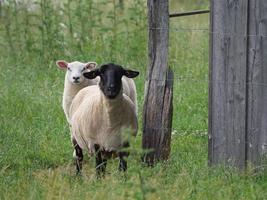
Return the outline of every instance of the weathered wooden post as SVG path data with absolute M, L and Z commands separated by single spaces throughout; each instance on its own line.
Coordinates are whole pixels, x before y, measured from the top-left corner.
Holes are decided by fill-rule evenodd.
M 143 149 L 150 150 L 152 151 L 145 154 L 143 160 L 150 165 L 159 160 L 164 160 L 168 158 L 170 151 L 171 130 L 172 122 L 172 94 L 173 76 L 168 67 L 168 51 L 169 29 L 169 19 L 168 0 L 147 0 L 148 10 L 149 41 L 148 47 L 149 55 L 149 64 L 145 88 L 145 98 L 143 114 L 143 136 L 142 145 Z
M 249 11 L 248 34 L 248 49 L 247 56 L 248 54 L 247 73 L 247 119 L 247 153 L 246 157 L 248 162 L 259 166 L 259 165 L 263 164 L 264 158 L 266 159 L 267 147 L 267 0 L 255 0 L 253 1 L 249 1 Z
M 245 148 L 246 126 L 246 88 L 247 36 L 247 11 L 248 5 L 247 0 L 225 1 L 216 1 L 211 0 L 211 30 L 210 73 L 209 114 L 209 160 L 211 164 L 227 164 L 239 167 L 241 168 L 245 166 Z
M 209 105 L 209 158 L 210 164 L 219 164 L 235 166 L 242 169 L 247 165 L 248 161 L 256 165 L 260 164 L 264 154 L 267 152 L 267 48 L 267 2 L 264 0 L 256 0 L 252 1 L 246 0 L 224 1 L 219 1 L 211 0 L 211 19 L 210 52 L 210 82 Z

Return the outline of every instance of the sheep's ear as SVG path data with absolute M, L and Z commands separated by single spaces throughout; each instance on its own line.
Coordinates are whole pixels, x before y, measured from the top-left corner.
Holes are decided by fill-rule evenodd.
M 88 62 L 88 64 L 87 62 L 85 66 L 86 68 L 87 69 L 91 70 L 96 68 L 97 64 L 96 62 Z
M 57 63 L 55 64 L 59 67 L 58 68 L 65 70 L 67 69 L 68 65 L 69 64 L 65 61 L 63 60 L 59 60 L 55 62 Z
M 92 70 L 93 71 L 83 73 L 84 77 L 86 77 L 88 79 L 93 79 L 100 75 L 100 73 L 99 69 L 96 69 Z
M 124 75 L 129 78 L 134 78 L 138 76 L 139 74 L 139 72 L 138 71 L 128 70 L 124 70 Z

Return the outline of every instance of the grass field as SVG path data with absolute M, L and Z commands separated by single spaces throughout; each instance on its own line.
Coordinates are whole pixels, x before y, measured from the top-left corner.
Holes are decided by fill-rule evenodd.
M 140 75 L 136 80 L 139 105 L 139 121 L 141 127 L 144 86 L 147 63 L 147 45 L 146 4 L 144 0 L 127 1 L 122 9 L 117 0 L 111 0 L 91 1 L 82 0 L 76 1 L 66 0 L 60 8 L 54 6 L 50 0 L 40 0 L 36 10 L 30 11 L 24 6 L 16 6 L 12 1 L 1 10 L 0 25 L 0 139 L 0 199 L 138 199 L 220 199 L 267 199 L 267 170 L 239 172 L 234 169 L 219 167 L 215 169 L 207 167 L 208 59 L 208 31 L 203 30 L 209 27 L 208 15 L 170 19 L 170 49 L 169 64 L 175 73 L 174 92 L 174 106 L 173 129 L 170 159 L 164 163 L 159 163 L 153 168 L 143 167 L 140 162 L 141 128 L 136 139 L 132 144 L 135 150 L 128 159 L 129 167 L 126 177 L 117 171 L 118 160 L 109 161 L 105 180 L 96 180 L 94 169 L 94 159 L 86 157 L 82 176 L 78 177 L 75 175 L 69 131 L 61 105 L 63 87 L 64 73 L 56 68 L 55 63 L 57 59 L 89 61 L 94 60 L 99 63 L 115 62 L 140 71 Z M 175 11 L 208 8 L 208 0 L 170 0 L 170 10 Z

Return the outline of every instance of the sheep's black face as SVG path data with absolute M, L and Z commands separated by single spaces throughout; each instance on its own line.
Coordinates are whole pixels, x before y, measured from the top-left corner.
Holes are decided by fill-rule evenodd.
M 112 99 L 116 98 L 119 93 L 120 93 L 122 86 L 122 80 L 121 80 L 123 75 L 127 76 L 129 78 L 133 78 L 137 76 L 138 76 L 139 72 L 128 70 L 122 69 L 124 68 L 120 66 L 112 63 L 108 63 L 110 64 L 106 64 L 102 65 L 99 69 L 92 70 L 91 72 L 85 73 L 84 74 L 85 77 L 91 79 L 95 78 L 96 76 L 100 76 L 100 81 L 99 85 L 101 90 L 107 98 Z
M 101 66 L 100 71 L 100 82 L 99 84 L 100 88 L 104 94 L 104 95 L 110 99 L 114 99 L 120 92 L 121 91 L 122 83 L 121 79 L 123 75 L 123 70 L 120 66 L 112 64 L 107 64 L 109 65 L 105 65 Z

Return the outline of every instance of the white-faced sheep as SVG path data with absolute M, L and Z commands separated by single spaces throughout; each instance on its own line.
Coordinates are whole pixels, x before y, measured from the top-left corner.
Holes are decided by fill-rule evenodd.
M 89 79 L 93 79 L 99 76 L 100 78 L 99 86 L 92 86 L 82 89 L 74 98 L 70 109 L 71 129 L 71 135 L 76 154 L 76 161 L 77 173 L 81 170 L 83 157 L 82 150 L 87 150 L 96 154 L 96 166 L 97 174 L 100 174 L 105 171 L 107 159 L 112 154 L 118 155 L 120 160 L 119 165 L 119 170 L 125 171 L 127 168 L 127 163 L 124 157 L 129 155 L 124 151 L 120 151 L 121 149 L 129 146 L 128 140 L 124 140 L 123 135 L 126 131 L 129 135 L 136 136 L 138 127 L 137 116 L 135 110 L 135 106 L 131 99 L 127 95 L 123 94 L 123 90 L 122 77 L 125 76 L 131 78 L 138 76 L 139 72 L 124 69 L 120 66 L 111 63 L 103 65 L 98 69 L 95 69 L 89 72 L 84 73 L 84 76 Z
M 90 70 L 95 69 L 96 65 L 97 65 L 96 62 L 90 62 L 84 63 L 76 61 L 75 62 L 71 62 L 69 63 L 63 60 L 56 61 L 56 65 L 61 69 L 66 71 L 64 86 L 63 98 L 62 105 L 64 112 L 69 123 L 69 109 L 73 99 L 78 92 L 85 87 L 92 85 L 96 85 L 98 82 L 96 78 L 92 80 L 84 78 L 83 73 Z

